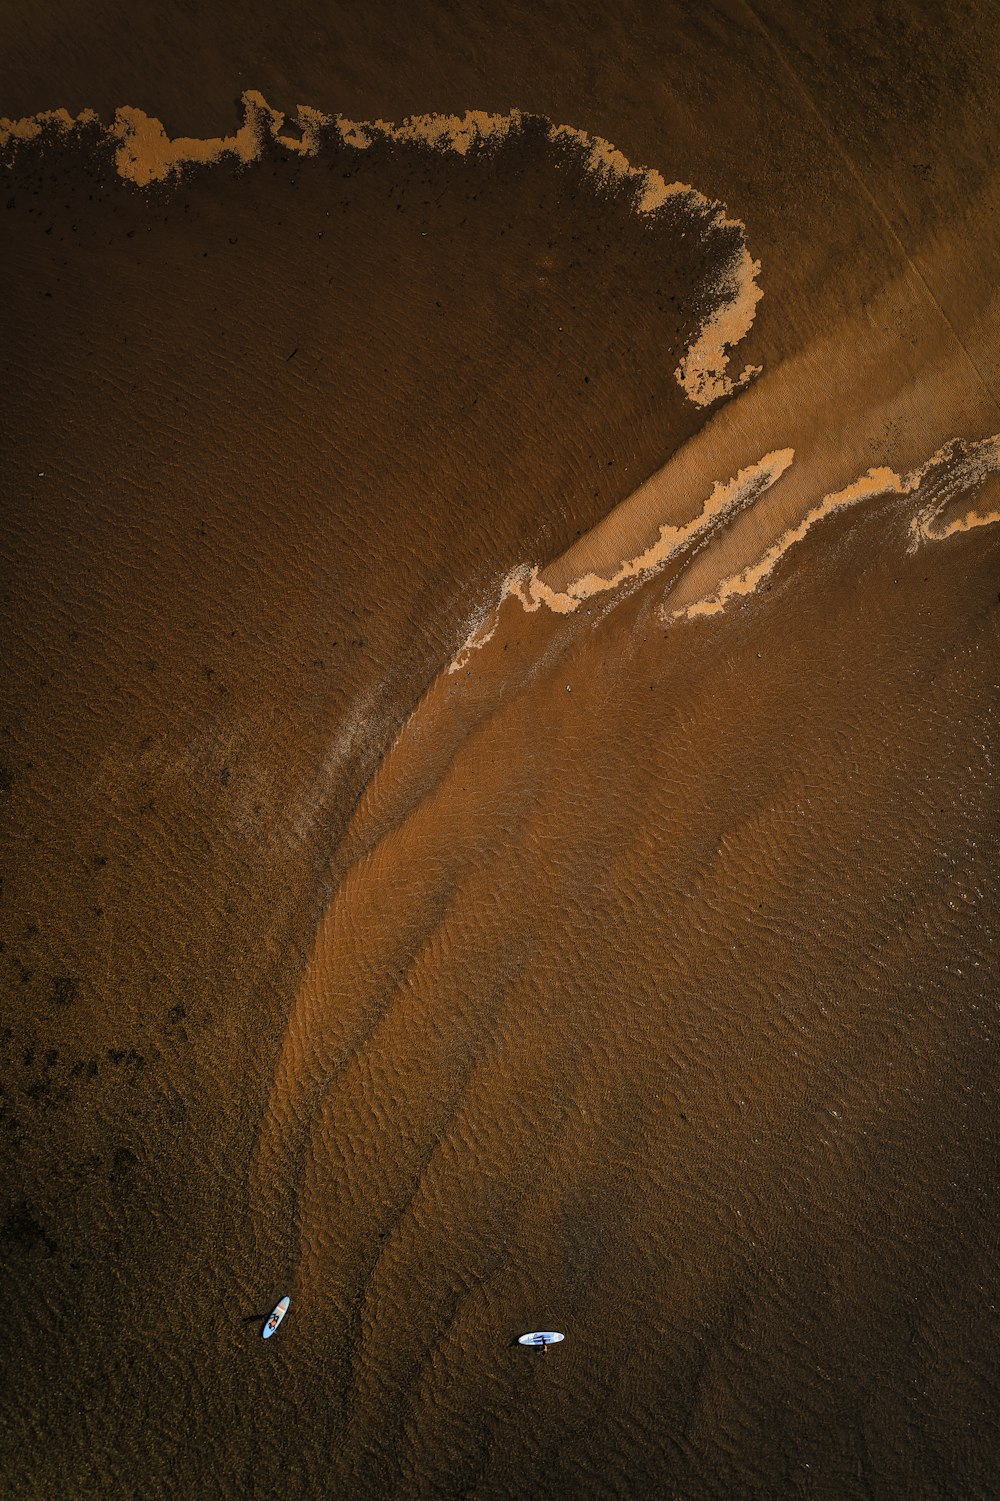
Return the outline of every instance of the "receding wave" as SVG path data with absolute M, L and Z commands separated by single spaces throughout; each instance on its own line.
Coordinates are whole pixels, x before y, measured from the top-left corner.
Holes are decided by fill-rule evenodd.
M 729 601 L 755 593 L 765 582 L 785 555 L 806 537 L 811 528 L 836 512 L 864 502 L 896 495 L 922 504 L 909 523 L 913 543 L 940 541 L 955 534 L 1000 521 L 1000 511 L 978 513 L 972 510 L 947 522 L 940 519 L 954 498 L 972 494 L 1000 469 L 1000 434 L 976 442 L 952 441 L 918 468 L 903 476 L 888 468 L 870 470 L 845 488 L 826 496 L 810 510 L 798 525 L 787 530 L 763 555 L 738 572 L 723 579 L 714 593 L 672 611 L 668 602 L 662 613 L 667 620 L 716 614 L 723 610 Z
M 526 612 L 531 613 L 543 606 L 559 615 L 573 614 L 588 600 L 648 581 L 684 553 L 691 554 L 698 543 L 704 544 L 725 523 L 754 503 L 782 475 L 794 459 L 791 448 L 764 455 L 759 462 L 740 471 L 732 480 L 715 484 L 702 509 L 687 525 L 661 524 L 656 541 L 633 558 L 624 560 L 609 578 L 592 572 L 573 579 L 565 589 L 551 587 L 537 566 L 523 565 L 511 571 L 503 582 L 497 604 L 473 628 L 462 649 L 447 670 L 453 673 L 465 666 L 472 652 L 486 644 L 493 636 L 503 603 L 508 597 L 518 600 Z
M 468 111 L 463 116 L 426 114 L 395 124 L 383 120 L 357 121 L 300 104 L 293 119 L 296 132 L 287 130 L 285 116 L 270 106 L 259 92 L 248 90 L 242 95 L 244 121 L 232 135 L 211 138 L 169 137 L 161 121 L 132 106 L 119 107 L 110 126 L 103 126 L 94 110 L 86 110 L 75 117 L 63 108 L 16 119 L 0 118 L 0 160 L 9 163 L 25 148 L 43 149 L 49 141 L 74 134 L 101 138 L 112 145 L 118 175 L 141 188 L 178 178 L 185 168 L 208 165 L 229 159 L 245 165 L 258 161 L 270 143 L 308 158 L 319 154 L 325 146 L 340 145 L 360 152 L 385 142 L 459 153 L 497 151 L 520 136 L 536 118 L 516 109 L 505 115 Z M 695 337 L 677 365 L 676 378 L 691 403 L 706 407 L 747 384 L 760 370 L 748 365 L 736 378 L 728 374 L 730 352 L 749 332 L 762 292 L 757 280 L 760 266 L 747 249 L 744 224 L 689 184 L 668 181 L 654 168 L 632 166 L 615 145 L 575 127 L 544 121 L 552 152 L 564 153 L 584 163 L 594 183 L 632 191 L 635 214 L 652 223 L 672 223 L 678 214 L 724 246 L 724 255 L 705 298 L 707 309 Z
M 751 595 L 767 582 L 784 556 L 803 539 L 816 524 L 846 508 L 896 495 L 918 507 L 910 520 L 911 545 L 942 541 L 952 536 L 1000 521 L 1000 510 L 979 511 L 970 508 L 957 515 L 949 515 L 957 500 L 971 496 L 1000 470 L 1000 433 L 978 441 L 952 440 L 919 467 L 903 475 L 888 467 L 872 468 L 850 484 L 822 497 L 804 516 L 743 567 L 724 576 L 712 591 L 678 607 L 666 602 L 660 613 L 665 622 L 719 614 L 730 601 Z M 463 647 L 447 669 L 452 674 L 466 667 L 472 654 L 493 639 L 505 599 L 515 599 L 529 614 L 543 607 L 558 615 L 574 614 L 588 600 L 646 582 L 678 559 L 688 561 L 729 523 L 756 503 L 792 466 L 795 452 L 790 448 L 769 453 L 727 482 L 716 482 L 701 511 L 686 525 L 660 524 L 657 540 L 633 558 L 625 559 L 608 578 L 591 572 L 573 578 L 564 588 L 552 587 L 540 566 L 524 564 L 510 571 L 500 586 L 497 602 L 475 617 Z M 618 509 L 631 508 L 631 498 Z

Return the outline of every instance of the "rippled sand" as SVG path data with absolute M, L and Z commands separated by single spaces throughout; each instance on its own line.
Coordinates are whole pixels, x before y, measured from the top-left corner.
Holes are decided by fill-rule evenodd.
M 111 68 L 97 26 L 87 66 L 37 37 L 0 109 L 5 212 L 4 735 L 2 1241 L 8 1271 L 4 1483 L 10 1496 L 660 1496 L 685 1500 L 991 1497 L 1000 1458 L 996 1388 L 996 796 L 1000 530 L 993 167 L 996 48 L 985 11 L 955 21 L 903 4 L 871 19 L 677 7 L 661 17 L 474 12 L 453 52 L 445 15 L 428 6 L 418 35 L 392 12 L 287 36 L 265 15 L 180 77 L 140 16 Z M 513 1343 L 531 1327 L 564 1328 L 567 1341 L 544 1358 Z M 287 1291 L 290 1317 L 265 1347 L 258 1320 Z M 249 47 L 262 60 L 241 106 L 228 106 Z

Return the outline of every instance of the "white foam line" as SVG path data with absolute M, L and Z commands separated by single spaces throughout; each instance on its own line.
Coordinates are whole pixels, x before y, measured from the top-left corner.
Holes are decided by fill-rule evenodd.
M 842 509 L 877 497 L 917 495 L 929 480 L 934 482 L 932 498 L 910 523 L 912 546 L 924 541 L 940 541 L 949 536 L 1000 520 L 1000 512 L 979 515 L 973 512 L 940 527 L 935 524 L 945 506 L 956 495 L 976 487 L 1000 468 L 1000 434 L 977 442 L 950 441 L 920 467 L 903 476 L 888 467 L 873 468 L 841 490 L 828 494 L 795 526 L 786 530 L 756 562 L 724 579 L 711 594 L 677 609 L 663 608 L 662 618 L 667 621 L 719 614 L 731 599 L 752 595 L 771 574 L 788 551 L 802 541 L 814 524 Z
M 533 613 L 543 606 L 557 615 L 574 614 L 585 601 L 603 593 L 619 590 L 629 582 L 642 582 L 656 575 L 681 551 L 746 507 L 774 484 L 793 462 L 794 452 L 790 449 L 774 450 L 726 482 L 716 482 L 701 511 L 689 522 L 680 526 L 664 524 L 659 529 L 656 541 L 634 558 L 623 561 L 613 575 L 606 577 L 590 573 L 573 580 L 565 590 L 555 590 L 545 583 L 537 566 L 522 565 L 510 572 L 503 581 L 496 605 L 476 619 L 465 643 L 447 670 L 451 673 L 462 670 L 472 653 L 484 647 L 495 634 L 504 600 L 515 597 L 526 613 Z
M 364 151 L 380 140 L 419 145 L 464 156 L 474 147 L 487 149 L 523 131 L 532 118 L 515 109 L 505 116 L 470 110 L 463 115 L 429 114 L 411 117 L 398 125 L 384 120 L 355 121 L 299 104 L 293 117 L 298 136 L 286 131 L 284 114 L 272 108 L 258 91 L 248 90 L 242 95 L 243 123 L 232 135 L 212 138 L 170 137 L 159 120 L 132 106 L 119 107 L 110 126 L 104 128 L 95 112 L 87 109 L 74 118 L 64 108 L 14 120 L 0 118 L 0 153 L 8 163 L 17 149 L 31 142 L 43 145 L 47 130 L 66 134 L 95 129 L 116 143 L 115 162 L 119 176 L 141 188 L 179 176 L 184 166 L 230 158 L 247 165 L 259 159 L 269 141 L 307 157 L 320 153 L 325 134 L 335 134 L 344 146 Z M 727 373 L 730 351 L 750 330 L 762 292 L 756 281 L 761 265 L 751 257 L 745 243 L 745 225 L 688 184 L 667 181 L 654 169 L 632 166 L 622 152 L 606 140 L 570 126 L 545 122 L 552 147 L 575 152 L 597 181 L 633 185 L 635 213 L 648 221 L 677 208 L 719 235 L 735 234 L 736 243 L 715 281 L 711 306 L 674 375 L 691 402 L 704 407 L 734 392 L 759 372 L 760 366 L 748 366 L 735 379 Z

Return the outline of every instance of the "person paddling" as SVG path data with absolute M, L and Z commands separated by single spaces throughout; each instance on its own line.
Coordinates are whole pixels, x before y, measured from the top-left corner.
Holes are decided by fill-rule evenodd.
M 518 1337 L 519 1344 L 537 1347 L 541 1349 L 543 1353 L 547 1350 L 548 1345 L 558 1343 L 564 1339 L 564 1335 L 560 1332 L 554 1331 L 535 1331 Z

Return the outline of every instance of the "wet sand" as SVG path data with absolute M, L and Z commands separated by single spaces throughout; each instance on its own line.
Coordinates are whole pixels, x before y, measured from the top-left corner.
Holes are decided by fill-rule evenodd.
M 308 29 L 257 16 L 211 20 L 212 46 L 134 25 L 52 12 L 50 35 L 20 31 L 0 111 L 13 122 L 57 108 L 101 118 L 5 143 L 4 527 L 3 1204 L 0 1231 L 12 1297 L 3 1357 L 11 1496 L 570 1496 L 968 1498 L 993 1496 L 1000 1451 L 996 1389 L 996 675 L 1000 554 L 993 163 L 996 47 L 984 9 L 957 22 L 902 5 L 853 30 L 844 16 L 733 10 L 451 16 L 428 5 L 417 27 L 387 6 Z M 267 114 L 250 151 L 129 180 L 107 128 L 125 104 L 182 138 L 234 137 L 249 87 L 280 112 L 304 103 L 335 122 L 526 112 L 501 138 L 454 150 L 455 127 L 369 128 L 363 149 L 333 123 L 311 141 Z M 763 292 L 718 378 L 762 367 L 745 391 L 705 403 L 682 376 L 704 330 L 734 298 L 726 272 L 744 246 Z M 697 191 L 651 216 L 622 161 Z M 543 1359 L 511 1342 L 530 1327 L 565 1328 L 566 1343 Z M 287 1291 L 292 1312 L 266 1348 L 257 1321 Z M 597 158 L 555 124 L 604 139 Z

